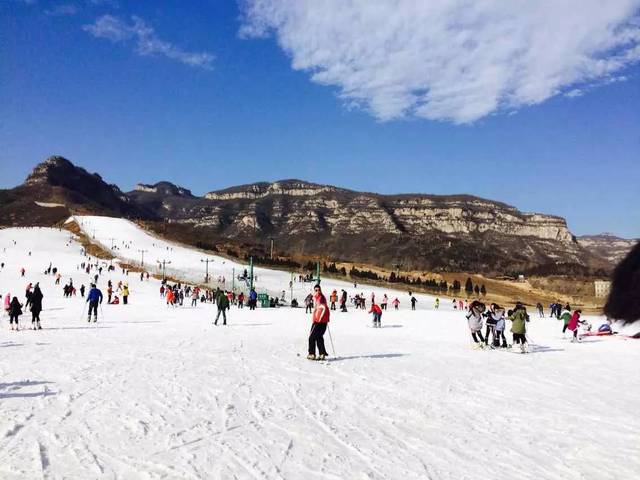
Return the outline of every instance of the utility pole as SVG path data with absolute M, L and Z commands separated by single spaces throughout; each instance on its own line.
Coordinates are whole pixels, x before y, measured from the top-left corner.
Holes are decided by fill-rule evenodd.
M 144 267 L 144 253 L 148 252 L 149 251 L 144 249 L 140 249 L 137 251 L 141 253 L 141 267 Z
M 317 262 L 316 267 L 316 280 L 319 285 L 321 281 L 320 274 L 320 262 Z
M 163 275 L 163 280 L 167 279 L 166 278 L 166 265 L 171 263 L 172 262 L 164 259 L 162 261 L 158 260 L 157 261 L 157 262 L 161 267 Z
M 232 271 L 232 291 L 235 295 L 235 269 L 233 266 Z
M 206 267 L 205 282 L 206 285 L 207 283 L 208 285 L 209 281 L 208 265 L 211 261 L 212 264 L 214 261 L 213 259 L 208 259 L 208 258 L 206 259 L 201 259 L 200 261 L 204 263 L 205 263 Z
M 293 286 L 294 272 L 291 272 L 290 289 L 290 303 L 292 299 L 293 301 Z
M 114 237 L 110 237 L 112 238 L 107 239 L 111 241 L 111 250 L 115 249 L 114 248 L 114 242 L 115 238 Z
M 273 260 L 273 254 L 274 244 L 274 240 L 272 236 L 270 239 L 270 259 Z

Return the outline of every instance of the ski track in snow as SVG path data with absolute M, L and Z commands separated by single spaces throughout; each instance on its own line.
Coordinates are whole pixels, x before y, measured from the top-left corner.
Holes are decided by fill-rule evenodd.
M 79 245 L 58 229 L 0 229 L 0 260 L 6 263 L 0 274 L 0 292 L 24 297 L 24 285 L 39 280 L 44 294 L 43 331 L 10 332 L 4 315 L 0 337 L 0 479 L 202 479 L 514 479 L 633 479 L 640 473 L 640 422 L 634 414 L 640 389 L 640 341 L 592 337 L 577 345 L 563 339 L 558 320 L 532 318 L 528 330 L 539 344 L 530 355 L 506 355 L 502 352 L 472 350 L 464 316 L 445 303 L 434 312 L 432 296 L 418 295 L 418 311 L 409 311 L 407 292 L 386 292 L 401 299 L 401 310 L 383 312 L 383 329 L 366 328 L 371 318 L 361 311 L 332 312 L 331 331 L 339 356 L 328 363 L 309 362 L 304 358 L 310 318 L 302 309 L 230 309 L 228 326 L 213 326 L 214 305 L 168 309 L 159 297 L 159 281 L 141 281 L 134 272 L 125 278 L 119 270 L 103 275 L 98 284 L 106 292 L 106 279 L 129 281 L 130 305 L 105 305 L 98 324 L 85 322 L 81 298 L 64 299 L 53 278 L 40 273 L 52 262 L 77 288 L 91 280 L 75 266 L 83 261 Z M 159 250 L 148 259 L 170 251 L 174 270 L 194 280 L 202 276 L 201 253 L 177 246 L 145 234 L 124 220 L 82 217 L 83 228 L 107 246 L 109 236 L 132 240 L 130 247 L 116 252 L 135 261 L 138 249 Z M 289 274 L 257 268 L 258 290 L 289 293 Z M 364 292 L 368 300 L 372 288 L 324 279 L 324 290 L 346 288 L 350 293 Z M 212 276 L 226 275 L 228 287 L 234 262 L 215 258 Z M 312 285 L 295 283 L 294 295 L 300 302 Z M 30 325 L 28 314 L 21 316 L 21 327 Z M 24 279 L 19 276 L 22 265 L 28 270 Z M 384 290 L 373 288 L 379 298 Z

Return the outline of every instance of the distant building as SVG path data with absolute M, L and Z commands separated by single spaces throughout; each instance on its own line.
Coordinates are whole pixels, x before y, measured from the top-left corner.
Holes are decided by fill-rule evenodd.
M 595 295 L 597 297 L 605 297 L 609 295 L 610 290 L 611 286 L 611 282 L 609 281 L 604 281 L 596 280 L 598 281 L 594 281 Z
M 518 277 L 518 282 L 522 283 L 525 282 L 525 276 L 523 274 L 519 274 Z

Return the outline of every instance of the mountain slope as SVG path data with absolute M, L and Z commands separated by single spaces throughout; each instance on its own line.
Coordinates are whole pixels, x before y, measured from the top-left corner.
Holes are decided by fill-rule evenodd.
M 269 243 L 273 239 L 276 256 L 303 262 L 312 259 L 361 263 L 402 270 L 466 271 L 491 274 L 538 273 L 585 273 L 611 270 L 617 257 L 606 250 L 606 239 L 595 240 L 586 238 L 577 241 L 568 229 L 564 219 L 556 216 L 523 212 L 503 203 L 468 195 L 436 195 L 418 194 L 384 195 L 356 191 L 294 179 L 248 184 L 210 192 L 200 198 L 186 189 L 165 181 L 152 185 L 138 184 L 135 190 L 125 194 L 117 186 L 108 184 L 97 174 L 92 174 L 61 157 L 51 157 L 35 168 L 22 186 L 0 192 L 0 222 L 5 225 L 53 225 L 74 213 L 117 216 L 141 220 L 160 234 L 197 246 L 213 248 L 221 244 L 232 247 L 236 253 L 266 257 L 269 252 Z

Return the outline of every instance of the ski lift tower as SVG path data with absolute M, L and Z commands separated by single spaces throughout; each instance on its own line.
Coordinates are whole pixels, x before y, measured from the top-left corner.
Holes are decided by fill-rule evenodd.
M 317 262 L 316 265 L 316 273 L 315 280 L 317 284 L 320 284 L 321 280 L 320 273 L 320 262 Z

